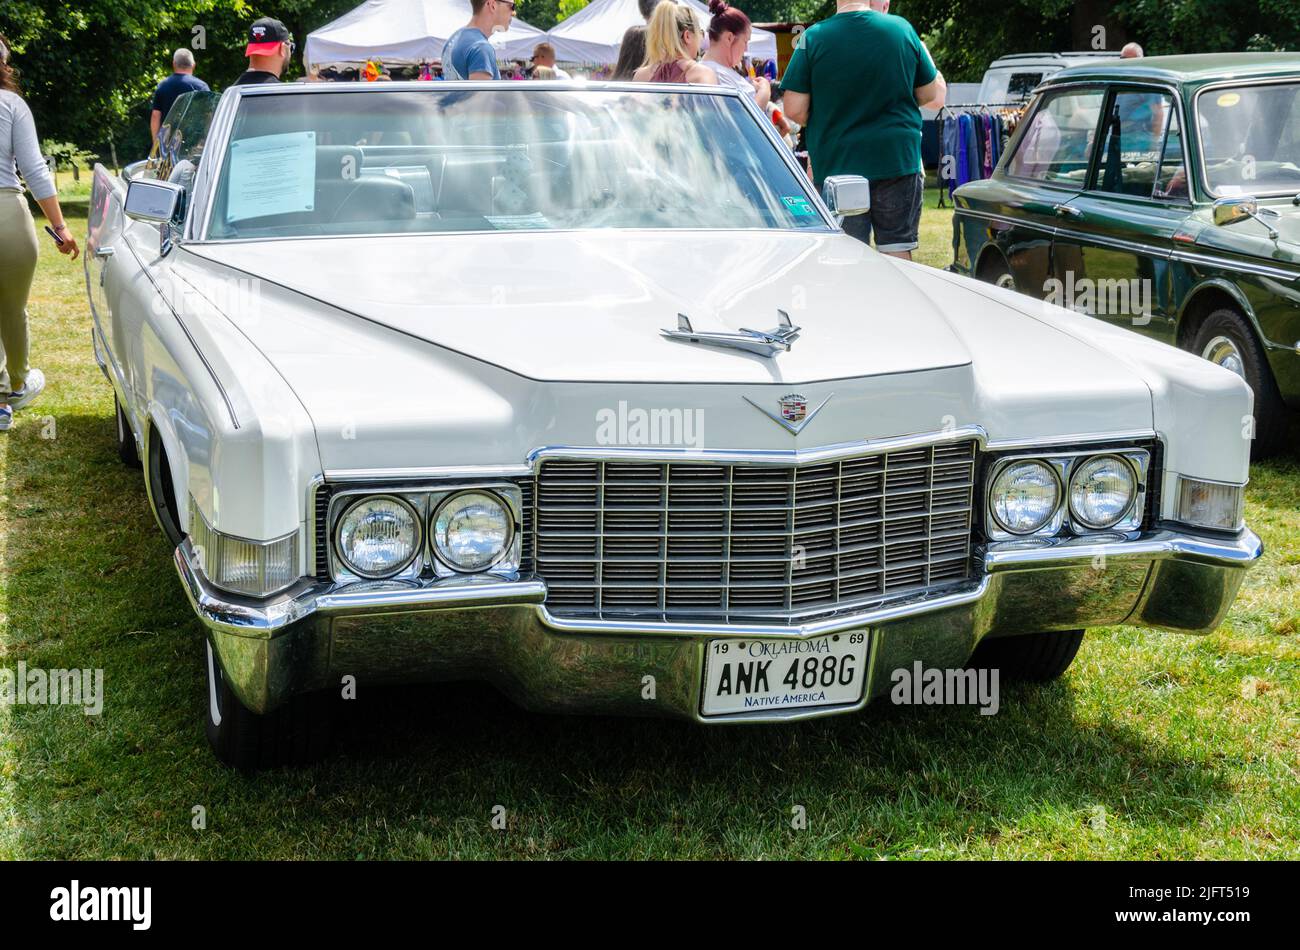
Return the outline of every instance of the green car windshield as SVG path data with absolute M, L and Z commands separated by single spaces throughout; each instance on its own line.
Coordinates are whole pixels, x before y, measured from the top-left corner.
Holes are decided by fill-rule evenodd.
M 1218 197 L 1246 194 L 1300 194 L 1300 83 L 1283 83 L 1222 87 L 1206 90 L 1197 97 L 1197 111 L 1207 187 L 1211 195 Z
M 214 239 L 532 229 L 623 228 L 826 229 L 831 226 L 812 202 L 807 186 L 737 97 L 667 91 L 580 89 L 465 89 L 449 82 L 408 89 L 248 95 L 240 104 L 221 166 L 206 237 Z

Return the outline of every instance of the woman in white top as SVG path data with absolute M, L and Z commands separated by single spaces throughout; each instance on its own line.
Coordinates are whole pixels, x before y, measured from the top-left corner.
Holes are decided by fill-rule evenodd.
M 19 94 L 15 76 L 9 63 L 10 49 L 7 39 L 0 34 L 0 338 L 4 351 L 4 369 L 0 371 L 0 431 L 10 428 L 13 411 L 31 403 L 46 386 L 42 371 L 28 367 L 28 335 L 26 307 L 38 257 L 38 241 L 35 226 L 24 195 L 23 179 L 61 241 L 60 252 L 76 258 L 80 252 L 76 241 L 67 227 L 56 196 L 56 185 L 40 153 L 36 129 L 30 110 Z
M 709 8 L 711 19 L 708 30 L 709 44 L 702 61 L 703 65 L 713 69 L 717 76 L 720 84 L 733 86 L 755 98 L 760 109 L 766 109 L 771 96 L 771 88 L 766 78 L 750 79 L 737 73 L 736 69 L 742 62 L 752 31 L 751 22 L 746 14 L 738 8 L 726 5 L 725 0 L 710 0 Z

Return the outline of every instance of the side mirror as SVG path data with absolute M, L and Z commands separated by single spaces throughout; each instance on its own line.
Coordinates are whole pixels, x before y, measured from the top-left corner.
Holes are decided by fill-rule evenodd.
M 1279 236 L 1277 231 L 1259 216 L 1259 207 L 1257 199 L 1252 196 L 1229 196 L 1214 200 L 1212 207 L 1213 223 L 1218 226 L 1226 226 L 1249 218 L 1258 221 L 1266 230 L 1270 239 L 1276 241 Z
M 838 175 L 828 177 L 823 181 L 822 196 L 832 213 L 841 217 L 861 214 L 870 210 L 870 183 L 865 177 L 854 175 Z
M 1252 196 L 1229 196 L 1215 200 L 1212 207 L 1214 225 L 1225 226 L 1252 217 L 1258 213 L 1258 201 Z
M 143 222 L 168 225 L 173 222 L 182 208 L 185 194 L 184 188 L 174 183 L 150 179 L 129 180 L 124 212 L 132 219 Z

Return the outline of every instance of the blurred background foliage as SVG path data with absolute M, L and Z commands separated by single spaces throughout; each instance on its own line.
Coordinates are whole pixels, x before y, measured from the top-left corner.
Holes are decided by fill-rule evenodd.
M 23 91 L 33 109 L 43 138 L 72 144 L 107 159 L 115 152 L 123 164 L 147 152 L 149 100 L 154 86 L 170 72 L 170 52 L 180 45 L 195 49 L 199 76 L 220 90 L 246 66 L 242 53 L 247 25 L 258 16 L 277 16 L 293 31 L 300 53 L 306 34 L 358 5 L 358 0 L 3 0 L 0 5 L 0 29 L 11 41 Z M 1300 0 L 894 0 L 890 12 L 906 17 L 926 39 L 936 61 L 950 81 L 977 81 L 990 61 L 1006 53 L 1097 48 L 1117 49 L 1130 39 L 1142 43 L 1148 55 L 1177 52 L 1297 49 L 1300 45 Z M 754 22 L 809 22 L 833 14 L 835 0 L 739 0 Z M 519 0 L 518 16 L 544 30 L 584 7 L 586 0 Z M 300 54 L 288 78 L 302 75 Z

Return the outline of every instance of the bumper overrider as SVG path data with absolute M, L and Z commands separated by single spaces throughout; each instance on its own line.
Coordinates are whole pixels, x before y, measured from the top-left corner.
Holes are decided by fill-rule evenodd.
M 669 623 L 559 618 L 546 609 L 547 585 L 540 577 L 471 576 L 424 581 L 338 584 L 306 579 L 270 599 L 247 599 L 218 590 L 205 579 L 188 539 L 174 551 L 178 573 L 234 691 L 251 710 L 267 713 L 298 692 L 336 688 L 348 674 L 361 683 L 464 680 L 487 680 L 525 708 L 557 712 L 667 716 L 706 722 L 781 721 L 854 711 L 890 689 L 890 672 L 920 661 L 929 667 L 961 668 L 982 638 L 1127 623 L 1192 633 L 1208 633 L 1222 622 L 1248 568 L 1263 554 L 1259 538 L 1249 530 L 1204 533 L 1168 522 L 1141 531 L 1025 542 L 989 542 L 974 550 L 975 569 L 967 583 L 883 602 L 871 609 L 794 625 Z M 706 646 L 715 639 L 766 638 L 797 640 L 850 631 L 869 631 L 868 674 L 862 699 L 839 706 L 702 716 L 701 692 Z

